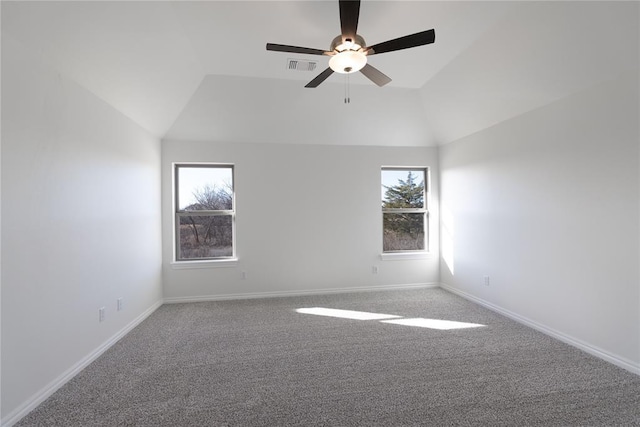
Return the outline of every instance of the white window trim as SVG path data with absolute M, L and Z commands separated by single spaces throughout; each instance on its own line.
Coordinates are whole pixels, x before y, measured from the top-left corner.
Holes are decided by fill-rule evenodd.
M 237 265 L 238 259 L 236 255 L 236 226 L 235 222 L 236 218 L 235 181 L 235 165 L 226 163 L 176 162 L 172 163 L 173 217 L 173 259 L 171 262 L 172 269 L 191 269 L 208 268 L 233 267 Z M 232 169 L 233 194 L 232 210 L 218 211 L 179 211 L 177 201 L 178 196 L 177 183 L 178 185 L 177 172 L 179 167 L 217 167 L 221 168 L 228 167 Z M 178 233 L 178 223 L 177 218 L 181 216 L 193 216 L 196 212 L 207 216 L 212 215 L 226 215 L 231 216 L 232 226 L 232 255 L 228 257 L 195 259 L 178 259 L 179 250 L 177 241 Z
M 423 213 L 425 217 L 424 231 L 425 235 L 425 247 L 428 249 L 422 250 L 392 251 L 386 252 L 383 250 L 380 255 L 380 259 L 384 261 L 411 260 L 416 260 L 432 258 L 434 255 L 429 249 L 431 246 L 429 241 L 430 237 L 429 229 L 430 221 L 430 214 L 429 210 L 430 202 L 430 178 L 429 167 L 425 166 L 382 166 L 380 170 L 424 170 L 424 208 L 382 208 L 382 219 L 385 213 Z
M 171 268 L 175 270 L 188 269 L 199 269 L 220 268 L 237 267 L 238 263 L 238 258 L 227 258 L 225 259 L 216 259 L 194 260 L 175 261 L 171 262 Z
M 380 254 L 380 259 L 383 261 L 388 261 L 411 260 L 420 260 L 433 258 L 434 256 L 433 252 L 423 251 L 407 251 L 403 252 L 384 252 Z

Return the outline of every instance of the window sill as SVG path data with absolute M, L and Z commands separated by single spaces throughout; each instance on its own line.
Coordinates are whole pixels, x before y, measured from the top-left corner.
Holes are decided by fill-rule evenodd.
M 238 258 L 229 258 L 227 259 L 212 260 L 192 261 L 175 261 L 171 263 L 171 268 L 176 270 L 181 269 L 196 269 L 217 268 L 232 267 L 236 267 L 238 263 Z
M 384 261 L 405 260 L 420 260 L 432 258 L 433 254 L 429 252 L 401 252 L 393 253 L 384 253 L 380 254 L 380 259 Z

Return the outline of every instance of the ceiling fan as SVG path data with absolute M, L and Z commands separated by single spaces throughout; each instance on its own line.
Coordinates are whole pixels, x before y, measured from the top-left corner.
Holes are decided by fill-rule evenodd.
M 373 55 L 426 45 L 435 42 L 435 31 L 432 29 L 409 35 L 373 45 L 367 46 L 364 39 L 357 33 L 357 29 L 360 7 L 360 0 L 339 0 L 339 7 L 341 27 L 341 34 L 334 38 L 328 51 L 318 49 L 277 44 L 267 43 L 266 49 L 270 51 L 286 52 L 313 55 L 322 55 L 331 56 L 328 67 L 304 87 L 315 88 L 335 72 L 349 74 L 359 71 L 381 88 L 392 80 L 379 70 L 367 63 L 367 57 Z

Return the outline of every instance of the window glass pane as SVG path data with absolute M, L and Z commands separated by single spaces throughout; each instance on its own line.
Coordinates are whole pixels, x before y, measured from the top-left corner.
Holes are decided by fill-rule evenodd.
M 232 215 L 212 215 L 210 216 L 179 216 L 179 224 L 178 228 L 179 240 L 179 259 L 200 259 L 207 258 L 228 257 L 233 256 L 233 249 L 232 245 L 233 241 L 232 220 Z
M 425 250 L 425 213 L 383 213 L 383 251 L 400 251 L 421 250 Z
M 232 167 L 196 167 L 182 166 L 177 168 L 178 192 L 178 208 L 180 211 L 187 210 L 232 210 L 233 194 Z
M 423 169 L 409 170 L 404 169 L 400 170 L 383 169 L 381 173 L 381 180 L 382 184 L 381 191 L 383 208 L 425 208 L 424 194 L 425 192 L 425 172 Z

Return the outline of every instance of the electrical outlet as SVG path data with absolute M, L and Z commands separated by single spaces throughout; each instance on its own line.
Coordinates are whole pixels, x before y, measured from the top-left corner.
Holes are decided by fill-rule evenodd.
M 485 275 L 483 279 L 483 282 L 485 286 L 490 286 L 490 277 L 487 275 Z
M 242 271 L 241 274 L 241 278 L 242 280 L 246 280 L 247 278 L 247 273 L 244 271 Z
M 123 298 L 121 297 L 117 299 L 117 311 L 121 311 L 124 307 Z
M 373 267 L 372 265 L 372 274 L 378 274 L 378 266 L 374 265 Z
M 99 307 L 99 322 L 103 322 L 105 319 L 106 309 L 105 307 L 101 307 L 100 309 Z

